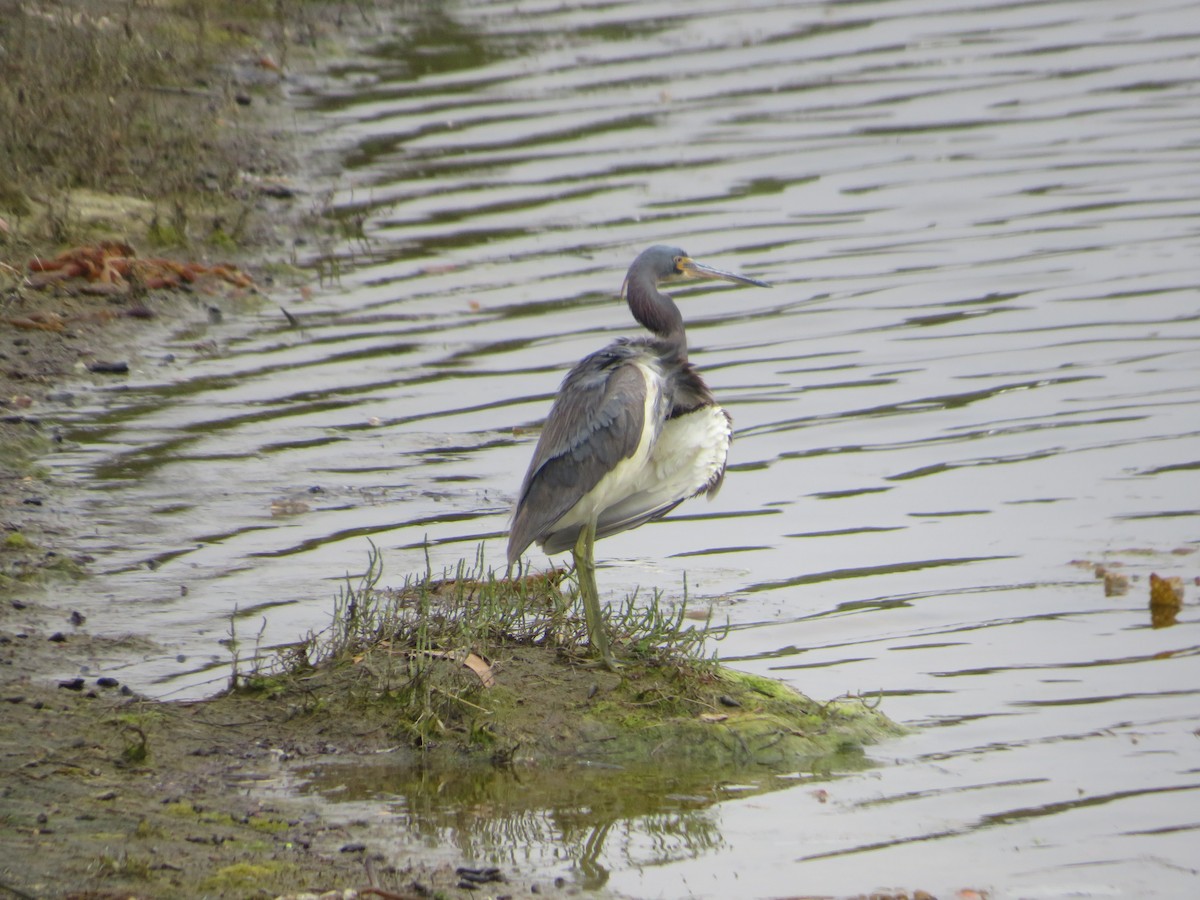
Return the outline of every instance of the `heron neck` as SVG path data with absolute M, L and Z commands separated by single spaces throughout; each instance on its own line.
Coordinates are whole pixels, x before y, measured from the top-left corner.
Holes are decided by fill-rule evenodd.
M 635 319 L 644 327 L 653 333 L 670 356 L 681 362 L 687 362 L 687 343 L 682 315 L 672 298 L 655 290 L 649 297 L 642 291 L 630 291 L 628 295 L 628 304 Z

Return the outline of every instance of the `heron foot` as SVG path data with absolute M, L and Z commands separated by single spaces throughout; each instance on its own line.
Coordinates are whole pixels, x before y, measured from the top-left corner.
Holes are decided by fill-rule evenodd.
M 625 668 L 627 664 L 617 659 L 610 654 L 603 654 L 600 658 L 581 661 L 580 665 L 584 668 L 591 669 L 604 669 L 610 672 L 616 673 Z

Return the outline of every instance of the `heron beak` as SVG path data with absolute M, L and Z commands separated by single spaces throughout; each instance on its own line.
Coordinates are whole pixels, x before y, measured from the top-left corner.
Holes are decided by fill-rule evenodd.
M 765 287 L 771 287 L 769 283 L 742 275 L 714 268 L 696 261 L 689 257 L 682 257 L 677 264 L 683 277 L 687 277 L 710 280 L 722 280 L 734 283 Z

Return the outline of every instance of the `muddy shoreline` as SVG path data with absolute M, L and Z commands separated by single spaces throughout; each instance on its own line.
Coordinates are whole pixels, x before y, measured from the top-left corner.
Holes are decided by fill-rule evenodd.
M 312 202 L 296 178 L 311 165 L 278 82 L 286 77 L 279 63 L 255 64 L 278 50 L 277 22 L 245 19 L 225 24 L 210 47 L 216 77 L 199 87 L 179 89 L 183 110 L 193 94 L 197 110 L 222 93 L 233 99 L 221 114 L 238 117 L 220 163 L 249 176 L 233 190 L 204 185 L 204 228 L 194 216 L 195 237 L 161 251 L 147 238 L 147 228 L 162 226 L 144 202 L 121 202 L 121 185 L 99 219 L 73 218 L 67 233 L 38 218 L 43 185 L 4 182 L 5 198 L 16 197 L 0 216 L 0 574 L 0 896 L 32 898 L 273 897 L 297 892 L 376 888 L 376 896 L 487 896 L 567 893 L 551 884 L 491 882 L 435 855 L 422 860 L 380 850 L 389 842 L 379 829 L 323 822 L 303 801 L 265 800 L 261 787 L 282 777 L 285 761 L 374 751 L 367 741 L 325 738 L 308 744 L 285 720 L 205 721 L 205 704 L 166 704 L 142 698 L 104 672 L 114 663 L 148 648 L 142 636 L 96 637 L 80 615 L 56 603 L 55 585 L 63 578 L 87 578 L 91 559 L 79 551 L 71 485 L 51 477 L 39 461 L 61 443 L 55 412 L 76 404 L 81 396 L 119 384 L 122 370 L 160 364 L 167 340 L 244 304 L 278 303 L 314 276 L 278 263 L 313 238 Z M 99 293 L 80 290 L 80 281 L 39 288 L 31 284 L 29 262 L 105 238 L 128 240 L 141 255 L 161 254 L 176 260 L 231 260 L 254 278 L 253 291 L 212 287 Z M 290 55 L 297 71 L 357 39 L 351 25 L 370 30 L 372 22 L 329 4 L 307 8 L 303 19 L 324 46 Z M 67 29 L 94 28 L 101 37 L 124 6 L 99 3 L 67 22 Z M 216 224 L 230 209 L 245 211 L 234 247 Z M 62 202 L 78 212 L 84 205 L 67 192 Z

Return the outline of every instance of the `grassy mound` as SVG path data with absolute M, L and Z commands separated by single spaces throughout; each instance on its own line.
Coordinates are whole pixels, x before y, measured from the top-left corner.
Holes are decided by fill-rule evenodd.
M 585 762 L 625 766 L 651 760 L 694 766 L 845 769 L 864 765 L 863 747 L 901 730 L 877 709 L 854 697 L 819 704 L 778 682 L 730 670 L 703 653 L 712 623 L 690 624 L 682 607 L 668 614 L 656 597 L 641 602 L 632 597 L 607 612 L 607 624 L 623 668 L 616 674 L 593 667 L 586 654 L 586 626 L 575 608 L 574 591 L 561 571 L 510 580 L 462 563 L 452 577 L 412 579 L 400 589 L 378 589 L 381 568 L 375 552 L 359 586 L 347 585 L 338 598 L 332 627 L 272 657 L 236 664 L 232 688 L 220 701 L 235 719 L 243 703 L 310 720 L 316 734 L 368 734 L 404 753 L 544 765 Z

